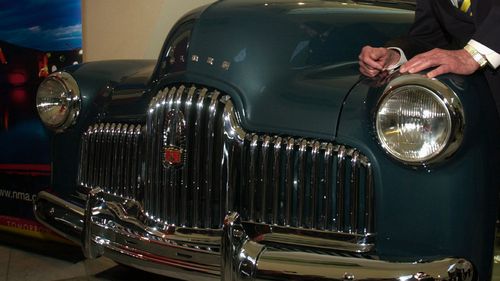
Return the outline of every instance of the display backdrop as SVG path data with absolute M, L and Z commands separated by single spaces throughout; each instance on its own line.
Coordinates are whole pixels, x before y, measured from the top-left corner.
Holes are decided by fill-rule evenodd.
M 81 63 L 82 59 L 81 10 L 80 0 L 18 0 L 14 1 L 0 0 L 0 200 L 0 230 L 12 231 L 38 237 L 55 238 L 51 233 L 34 220 L 32 208 L 32 200 L 40 190 L 50 189 L 50 157 L 49 136 L 38 117 L 35 105 L 36 90 L 41 81 L 51 73 L 72 64 Z

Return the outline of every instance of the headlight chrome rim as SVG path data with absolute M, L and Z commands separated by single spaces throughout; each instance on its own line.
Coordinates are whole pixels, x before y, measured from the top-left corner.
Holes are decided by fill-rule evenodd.
M 68 72 L 56 72 L 49 75 L 40 85 L 37 92 L 36 103 L 37 109 L 40 117 L 45 126 L 57 132 L 61 132 L 74 124 L 81 110 L 81 97 L 78 85 L 75 79 Z M 53 93 L 49 91 L 51 96 L 41 96 L 49 83 L 55 83 L 61 88 L 62 92 Z M 47 114 L 45 113 L 54 107 L 65 107 L 64 112 L 59 111 L 58 113 L 54 114 Z M 59 104 L 47 105 L 46 102 L 46 98 L 59 99 Z M 54 119 L 60 119 L 60 121 L 54 121 Z M 56 114 L 62 114 L 58 116 L 55 116 Z
M 463 108 L 459 98 L 453 90 L 437 79 L 431 79 L 419 74 L 409 74 L 398 76 L 390 81 L 379 100 L 374 117 L 374 125 L 378 141 L 383 150 L 393 158 L 407 165 L 416 166 L 426 166 L 438 163 L 448 158 L 455 153 L 462 143 L 465 123 Z M 388 144 L 384 142 L 378 122 L 378 118 L 380 113 L 380 109 L 389 98 L 401 91 L 403 91 L 408 88 L 418 88 L 433 96 L 434 100 L 440 103 L 446 110 L 448 117 L 449 132 L 442 146 L 436 151 L 421 158 L 410 159 L 400 155 L 393 150 Z

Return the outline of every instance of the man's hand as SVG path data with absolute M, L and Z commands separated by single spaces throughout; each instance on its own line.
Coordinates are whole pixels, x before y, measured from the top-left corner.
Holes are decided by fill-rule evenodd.
M 416 73 L 432 67 L 437 67 L 426 74 L 429 79 L 447 73 L 452 73 L 464 75 L 468 75 L 473 73 L 481 67 L 479 65 L 465 49 L 449 51 L 451 50 L 436 49 L 417 55 L 401 66 L 400 71 L 402 73 L 408 72 L 409 73 Z
M 373 77 L 386 70 L 390 66 L 395 64 L 400 60 L 400 56 L 399 52 L 391 49 L 383 48 L 376 48 L 369 46 L 364 46 L 359 56 L 359 69 L 362 74 L 369 77 Z

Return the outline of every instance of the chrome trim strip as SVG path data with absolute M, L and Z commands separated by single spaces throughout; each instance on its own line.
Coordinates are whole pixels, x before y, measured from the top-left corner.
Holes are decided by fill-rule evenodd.
M 83 218 L 86 211 L 82 208 L 69 202 L 63 200 L 56 196 L 44 191 L 38 192 L 38 194 L 33 205 L 33 209 L 35 217 L 38 221 L 48 228 L 51 229 L 63 237 L 81 246 L 81 235 L 83 227 Z

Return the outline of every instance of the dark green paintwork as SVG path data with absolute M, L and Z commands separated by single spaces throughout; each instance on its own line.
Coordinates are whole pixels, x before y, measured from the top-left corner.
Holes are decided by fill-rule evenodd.
M 199 74 L 208 79 L 219 80 L 234 87 L 233 99 L 237 100 L 244 127 L 251 131 L 262 131 L 311 136 L 330 139 L 334 137 L 339 110 L 346 94 L 359 78 L 357 57 L 364 44 L 380 45 L 396 34 L 400 34 L 407 28 L 413 17 L 412 12 L 405 10 L 384 9 L 377 7 L 350 3 L 315 1 L 303 1 L 304 5 L 288 1 L 221 1 L 208 8 L 200 17 L 193 31 L 189 54 L 200 56 L 199 62 L 189 62 L 187 72 Z M 223 61 L 229 61 L 231 65 L 228 72 L 220 67 Z M 206 64 L 207 57 L 214 58 L 214 65 Z

